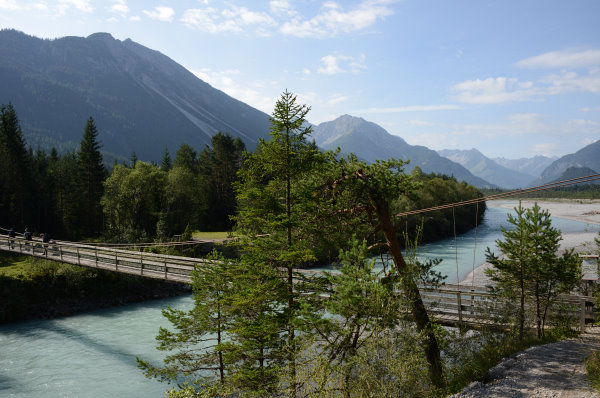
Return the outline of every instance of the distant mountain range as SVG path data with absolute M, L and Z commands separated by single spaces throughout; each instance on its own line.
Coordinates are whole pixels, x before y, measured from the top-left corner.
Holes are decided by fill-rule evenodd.
M 538 155 L 530 158 L 508 159 L 502 157 L 498 158 L 492 158 L 493 161 L 500 165 L 509 169 L 523 173 L 532 176 L 532 180 L 540 176 L 544 169 L 554 161 L 558 159 L 558 157 L 549 157 Z
M 48 148 L 53 145 L 62 150 L 78 147 L 88 118 L 94 117 L 105 153 L 128 158 L 134 150 L 142 160 L 160 160 L 166 145 L 173 154 L 182 142 L 201 150 L 218 130 L 242 138 L 250 150 L 254 148 L 259 137 L 268 137 L 269 127 L 268 115 L 215 89 L 166 56 L 129 40 L 117 40 L 107 33 L 96 33 L 85 38 L 69 37 L 53 40 L 42 40 L 14 30 L 1 30 L 0 35 L 0 104 L 11 102 L 17 112 L 28 143 L 34 147 Z
M 418 165 L 425 173 L 441 173 L 453 176 L 460 181 L 464 181 L 477 187 L 493 187 L 494 185 L 474 175 L 461 165 L 441 156 L 436 152 L 425 147 L 409 145 L 406 141 L 399 137 L 391 134 L 378 125 L 358 117 L 344 115 L 332 121 L 322 123 L 314 127 L 313 137 L 320 148 L 334 150 L 339 146 L 344 153 L 354 153 L 362 159 L 368 162 L 373 162 L 378 159 L 398 158 L 404 160 L 411 160 L 406 170 L 411 170 Z
M 503 188 L 514 189 L 514 188 L 525 187 L 535 179 L 535 176 L 507 168 L 486 157 L 482 153 L 475 149 L 469 150 L 445 150 L 437 151 L 440 155 L 460 164 L 469 170 L 473 174 L 491 183 Z
M 571 168 L 582 169 L 586 172 L 594 172 L 593 174 L 600 172 L 600 140 L 586 146 L 573 154 L 566 155 L 553 162 L 542 172 L 540 176 L 535 182 L 537 184 L 544 184 L 559 180 L 565 179 L 567 178 L 562 178 L 567 170 Z M 571 170 L 571 172 L 567 174 L 567 177 L 571 175 L 580 174 L 582 171 Z M 580 175 L 576 175 L 578 178 Z
M 259 139 L 268 137 L 270 124 L 268 115 L 215 89 L 166 56 L 130 40 L 118 41 L 107 33 L 97 33 L 86 37 L 69 37 L 53 40 L 39 39 L 14 30 L 0 30 L 0 104 L 12 103 L 17 113 L 28 144 L 46 149 L 55 146 L 60 152 L 78 148 L 87 119 L 91 116 L 95 120 L 105 158 L 128 159 L 134 150 L 140 160 L 159 161 L 167 145 L 172 155 L 183 142 L 199 150 L 209 143 L 212 136 L 221 131 L 244 140 L 248 149 L 254 149 Z M 525 185 L 529 182 L 542 183 L 554 181 L 570 169 L 568 175 L 600 169 L 600 142 L 589 145 L 576 153 L 557 159 L 541 157 L 513 160 L 487 158 L 477 151 L 442 151 L 445 157 L 423 146 L 414 146 L 373 123 L 357 117 L 346 115 L 314 127 L 314 138 L 320 147 L 326 149 L 341 148 L 344 153 L 353 152 L 368 162 L 392 157 L 410 161 L 407 171 L 418 165 L 424 171 L 449 175 L 478 187 L 502 187 L 511 188 Z

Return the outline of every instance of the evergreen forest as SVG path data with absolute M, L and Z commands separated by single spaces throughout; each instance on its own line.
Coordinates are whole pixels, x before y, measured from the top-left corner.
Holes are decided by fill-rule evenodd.
M 93 118 L 81 121 L 82 135 L 79 150 L 60 153 L 53 147 L 48 154 L 40 148 L 34 149 L 25 142 L 16 111 L 11 104 L 1 105 L 0 138 L 0 228 L 13 228 L 19 233 L 26 228 L 37 234 L 48 232 L 54 239 L 73 240 L 91 239 L 123 243 L 163 241 L 188 231 L 232 231 L 238 206 L 235 188 L 244 164 L 244 156 L 251 158 L 242 141 L 225 133 L 218 133 L 211 138 L 211 145 L 199 150 L 183 142 L 176 150 L 165 148 L 160 165 L 139 160 L 133 151 L 129 162 L 108 164 L 104 162 L 100 134 Z M 428 207 L 481 197 L 481 193 L 474 187 L 450 177 L 434 174 L 425 174 L 416 166 L 411 175 L 416 184 L 411 193 L 394 199 L 394 211 L 400 212 L 412 209 Z M 413 216 L 403 219 L 405 230 L 414 231 L 416 226 L 423 227 L 421 235 L 426 242 L 468 231 L 483 218 L 486 206 L 482 204 L 455 208 L 454 216 L 450 209 L 433 213 L 427 217 Z M 259 144 L 256 154 L 263 150 Z M 309 143 L 317 151 L 313 140 Z

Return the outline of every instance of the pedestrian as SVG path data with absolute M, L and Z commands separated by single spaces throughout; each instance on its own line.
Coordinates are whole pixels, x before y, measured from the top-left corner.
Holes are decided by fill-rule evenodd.
M 50 241 L 50 234 L 47 232 L 46 232 L 41 235 L 42 237 L 43 246 L 44 250 L 44 254 L 47 255 L 49 243 Z
M 8 232 L 8 235 L 10 244 L 10 248 L 13 249 L 14 247 L 14 240 L 16 235 L 13 227 L 11 227 Z

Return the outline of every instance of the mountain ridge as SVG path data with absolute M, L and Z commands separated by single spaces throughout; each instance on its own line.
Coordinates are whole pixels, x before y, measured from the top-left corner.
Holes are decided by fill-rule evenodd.
M 522 188 L 528 186 L 535 178 L 535 176 L 512 170 L 499 164 L 482 154 L 479 150 L 473 148 L 469 150 L 448 149 L 437 151 L 440 155 L 460 164 L 473 174 L 485 180 L 502 188 L 509 189 Z
M 160 160 L 166 145 L 173 151 L 183 142 L 199 150 L 209 143 L 211 136 L 221 131 L 243 139 L 249 149 L 254 148 L 259 138 L 266 138 L 269 130 L 268 115 L 214 88 L 162 53 L 143 46 L 129 39 L 122 41 L 115 39 L 108 33 L 94 33 L 85 38 L 73 36 L 50 40 L 37 38 L 12 30 L 1 30 L 0 38 L 0 103 L 12 103 L 18 114 L 27 140 L 31 145 L 48 148 L 51 142 L 61 143 L 66 150 L 75 148 L 79 142 L 87 120 L 91 115 L 96 122 L 104 151 L 124 158 L 135 151 L 139 158 L 147 160 Z M 145 134 L 142 140 L 138 136 L 141 131 Z
M 318 145 L 324 149 L 335 150 L 339 146 L 344 153 L 353 152 L 360 158 L 368 162 L 373 162 L 378 159 L 396 158 L 410 161 L 405 170 L 410 171 L 417 165 L 426 173 L 439 173 L 449 175 L 466 182 L 477 187 L 494 187 L 494 185 L 474 175 L 461 165 L 441 156 L 434 151 L 423 146 L 416 146 L 410 145 L 403 139 L 386 131 L 383 127 L 359 117 L 344 115 L 332 121 L 322 123 L 313 127 L 313 137 Z

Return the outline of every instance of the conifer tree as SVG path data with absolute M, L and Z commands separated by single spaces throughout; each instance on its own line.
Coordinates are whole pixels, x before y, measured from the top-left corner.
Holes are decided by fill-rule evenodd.
M 297 354 L 297 345 L 294 319 L 297 317 L 298 301 L 298 293 L 294 288 L 294 268 L 310 260 L 316 260 L 311 247 L 306 246 L 309 242 L 299 238 L 302 234 L 304 201 L 297 189 L 302 176 L 310 173 L 318 159 L 322 159 L 315 147 L 310 144 L 308 140 L 312 130 L 305 120 L 310 108 L 297 102 L 297 97 L 286 90 L 276 103 L 271 119 L 270 141 L 261 140 L 256 153 L 247 155 L 240 173 L 241 180 L 238 189 L 239 214 L 236 218 L 238 230 L 245 254 L 242 260 L 252 264 L 267 264 L 274 269 L 281 267 L 286 270 L 285 276 L 279 280 L 279 304 L 285 310 L 280 314 L 284 317 L 285 333 L 287 341 L 285 348 L 289 373 L 290 397 L 295 397 L 297 393 L 295 358 Z M 264 235 L 258 240 L 255 235 Z
M 168 147 L 165 147 L 165 150 L 162 158 L 160 167 L 162 171 L 167 172 L 172 168 L 172 162 L 171 157 L 169 153 Z
M 80 215 L 79 220 L 82 224 L 82 230 L 84 234 L 96 234 L 102 231 L 103 226 L 102 209 L 100 203 L 103 193 L 103 183 L 107 175 L 107 170 L 103 164 L 102 155 L 100 151 L 101 146 L 97 139 L 98 132 L 92 117 L 90 117 L 86 124 L 78 155 L 78 160 L 79 166 L 78 175 L 80 198 Z
M 497 240 L 496 243 L 503 256 L 499 257 L 488 248 L 486 255 L 487 259 L 494 267 L 487 272 L 497 284 L 496 292 L 509 299 L 517 298 L 519 303 L 517 315 L 519 338 L 523 337 L 526 320 L 526 305 L 529 301 L 535 309 L 535 321 L 538 339 L 543 337 L 548 310 L 558 294 L 571 291 L 581 278 L 580 261 L 572 250 L 565 251 L 562 256 L 558 256 L 559 242 L 562 238 L 561 232 L 552 226 L 550 212 L 541 209 L 536 202 L 532 208 L 524 209 L 519 202 L 519 206 L 515 208 L 516 216 L 508 215 L 508 222 L 514 226 L 512 229 L 500 228 L 505 240 Z
M 28 209 L 30 205 L 29 200 L 32 193 L 31 180 L 31 160 L 26 148 L 23 135 L 16 112 L 10 103 L 0 106 L 0 217 L 6 225 L 10 225 L 16 228 L 22 228 L 32 221 Z

